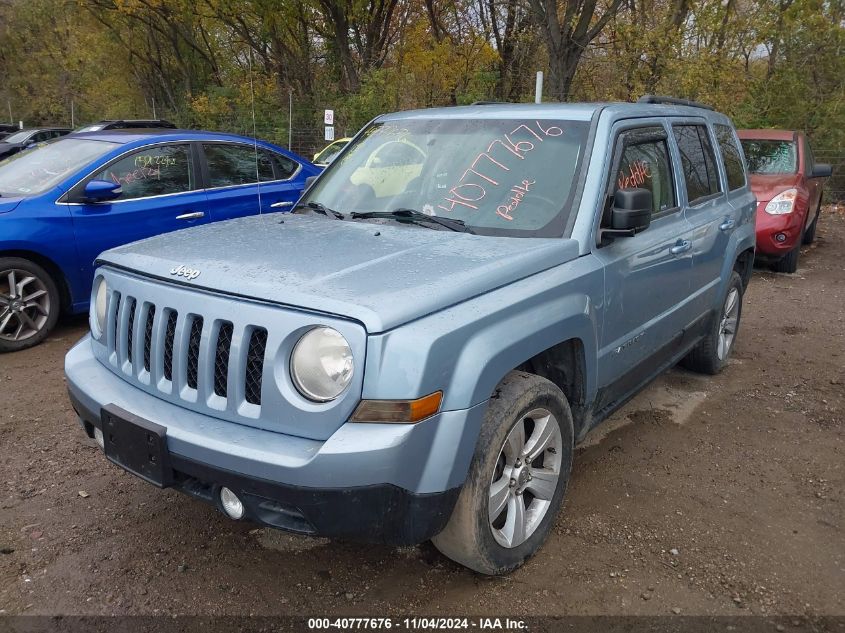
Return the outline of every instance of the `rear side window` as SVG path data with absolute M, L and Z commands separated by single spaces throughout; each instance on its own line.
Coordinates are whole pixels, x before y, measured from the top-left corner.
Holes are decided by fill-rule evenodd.
M 206 144 L 204 148 L 209 174 L 209 186 L 213 188 L 218 187 L 236 186 L 257 183 L 257 173 L 262 182 L 274 180 L 273 162 L 269 153 L 259 149 L 257 155 L 254 147 L 230 144 Z
M 673 185 L 671 165 L 666 140 L 666 134 L 663 128 L 655 127 L 626 132 L 623 136 L 624 147 L 619 165 L 615 175 L 615 184 L 613 191 L 628 188 L 644 188 L 651 191 L 653 199 L 653 211 L 655 215 L 677 206 Z
M 131 154 L 113 163 L 92 178 L 111 181 L 121 185 L 122 193 L 118 199 L 123 200 L 171 194 L 192 190 L 194 186 L 190 162 L 190 150 L 188 145 L 162 145 L 146 148 Z
M 272 156 L 274 160 L 276 169 L 276 180 L 285 180 L 293 176 L 299 166 L 297 162 L 281 154 L 266 152 L 267 154 Z
M 721 153 L 727 178 L 728 188 L 732 191 L 741 188 L 746 184 L 745 173 L 739 147 L 732 129 L 730 126 L 717 124 L 714 128 L 717 140 Z
M 714 153 L 708 137 L 706 126 L 697 124 L 673 126 L 673 133 L 679 148 L 689 204 L 694 205 L 706 198 L 721 191 Z

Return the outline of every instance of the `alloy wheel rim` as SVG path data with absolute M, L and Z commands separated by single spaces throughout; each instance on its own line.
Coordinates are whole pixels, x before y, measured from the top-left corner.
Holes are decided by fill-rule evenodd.
M 560 480 L 562 461 L 562 437 L 558 421 L 551 412 L 542 407 L 531 411 L 516 423 L 509 433 L 499 453 L 489 489 L 488 518 L 494 538 L 502 547 L 511 548 L 519 546 L 532 536 L 547 513 Z
M 19 269 L 0 270 L 0 339 L 8 341 L 21 341 L 37 335 L 46 325 L 50 312 L 50 298 L 45 282 L 29 272 Z
M 724 361 L 728 356 L 734 340 L 738 323 L 739 299 L 739 292 L 736 288 L 732 288 L 727 296 L 723 310 L 723 314 L 720 322 L 717 352 L 718 358 Z

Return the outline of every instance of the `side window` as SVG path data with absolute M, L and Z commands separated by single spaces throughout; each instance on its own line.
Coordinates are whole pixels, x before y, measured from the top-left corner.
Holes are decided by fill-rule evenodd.
M 191 167 L 191 155 L 189 145 L 163 145 L 146 148 L 120 159 L 92 177 L 96 179 L 112 181 L 121 185 L 122 193 L 117 200 L 123 200 L 178 193 L 194 189 L 194 184 Z
M 803 143 L 805 151 L 804 161 L 805 169 L 805 174 L 811 174 L 815 163 L 814 161 L 814 157 L 809 141 L 805 135 Z
M 653 199 L 653 213 L 657 215 L 667 210 L 677 206 L 673 184 L 671 162 L 663 128 L 656 127 L 642 129 L 626 133 L 622 136 L 624 145 L 618 168 L 614 177 L 613 191 L 626 188 L 644 188 L 651 191 Z
M 260 153 L 264 154 L 272 159 L 275 163 L 276 172 L 275 179 L 280 180 L 285 180 L 293 176 L 299 166 L 297 162 L 283 155 L 265 150 L 260 150 Z
M 693 206 L 705 198 L 721 191 L 714 153 L 707 134 L 706 126 L 698 124 L 673 126 L 673 133 L 679 148 L 689 204 Z
M 270 157 L 264 152 L 259 150 L 256 167 L 256 155 L 255 148 L 246 145 L 224 144 L 203 144 L 209 173 L 209 184 L 210 188 L 252 184 L 257 182 L 256 170 L 262 182 L 274 180 L 273 163 Z
M 740 151 L 735 136 L 731 127 L 726 125 L 716 124 L 714 128 L 717 140 L 721 153 L 727 177 L 728 188 L 732 191 L 741 188 L 746 184 L 746 180 Z

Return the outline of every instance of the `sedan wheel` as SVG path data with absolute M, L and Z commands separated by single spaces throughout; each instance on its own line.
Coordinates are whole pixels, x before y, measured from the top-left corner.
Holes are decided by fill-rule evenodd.
M 28 261 L 15 258 L 0 259 L 0 351 L 4 352 L 20 350 L 37 344 L 46 336 L 55 324 L 59 307 L 58 293 L 52 280 L 42 268 Z

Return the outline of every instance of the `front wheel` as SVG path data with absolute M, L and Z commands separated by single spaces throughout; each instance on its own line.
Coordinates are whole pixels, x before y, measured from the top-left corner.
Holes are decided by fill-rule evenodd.
M 18 351 L 38 344 L 46 337 L 56 324 L 60 309 L 59 293 L 54 281 L 42 267 L 28 260 L 20 258 L 0 258 L 0 353 Z
M 801 243 L 798 243 L 792 250 L 773 264 L 772 268 L 774 272 L 791 274 L 796 272 L 798 268 L 798 264 L 800 253 Z
M 742 308 L 743 286 L 740 275 L 734 271 L 731 275 L 718 316 L 713 319 L 707 334 L 689 353 L 681 362 L 684 367 L 696 372 L 714 375 L 720 372 L 726 363 L 733 348 L 740 322 Z
M 566 398 L 560 389 L 548 380 L 525 372 L 511 372 L 499 385 L 490 401 L 467 478 L 446 528 L 431 541 L 447 557 L 480 573 L 494 575 L 509 573 L 538 551 L 547 538 L 560 508 L 569 478 L 573 454 L 574 438 L 572 417 Z

